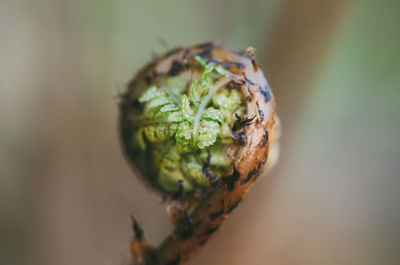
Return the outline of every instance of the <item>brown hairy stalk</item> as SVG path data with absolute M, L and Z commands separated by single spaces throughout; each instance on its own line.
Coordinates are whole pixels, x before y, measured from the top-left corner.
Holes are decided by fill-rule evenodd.
M 234 85 L 240 89 L 245 96 L 247 107 L 247 114 L 243 117 L 236 116 L 236 121 L 232 129 L 232 136 L 240 145 L 239 150 L 233 160 L 229 176 L 213 179 L 211 188 L 204 198 L 191 198 L 175 195 L 167 195 L 168 205 L 168 211 L 174 230 L 158 247 L 151 246 L 145 239 L 142 231 L 133 218 L 133 223 L 135 235 L 130 246 L 133 257 L 132 264 L 182 265 L 187 264 L 200 247 L 205 244 L 213 233 L 217 231 L 223 222 L 242 200 L 264 168 L 267 161 L 268 155 L 276 137 L 275 132 L 276 115 L 274 98 L 260 67 L 256 64 L 253 49 L 248 49 L 248 54 L 231 50 L 225 46 L 211 42 L 198 45 L 176 49 L 160 57 L 140 71 L 129 85 L 127 92 L 122 98 L 120 105 L 120 121 L 121 137 L 125 153 L 129 160 L 140 170 L 142 174 L 146 174 L 146 161 L 135 155 L 132 145 L 132 137 L 133 129 L 131 119 L 134 115 L 131 106 L 142 90 L 148 85 L 149 81 L 164 76 L 175 76 L 190 67 L 190 59 L 195 55 L 199 55 L 209 61 L 220 64 L 227 68 L 231 74 Z M 207 170 L 206 166 L 203 171 Z

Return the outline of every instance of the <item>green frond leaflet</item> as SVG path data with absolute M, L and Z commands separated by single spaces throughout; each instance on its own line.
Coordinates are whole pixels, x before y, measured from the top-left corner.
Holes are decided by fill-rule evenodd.
M 198 107 L 201 101 L 198 91 L 197 92 L 196 88 L 198 81 L 197 79 L 194 79 L 190 87 L 189 94 L 189 96 L 190 102 L 194 104 L 194 106 Z

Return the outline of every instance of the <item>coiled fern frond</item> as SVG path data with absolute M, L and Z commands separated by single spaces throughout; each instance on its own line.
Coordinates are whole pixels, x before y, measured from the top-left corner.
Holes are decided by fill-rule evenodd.
M 158 169 L 158 183 L 165 192 L 176 192 L 179 188 L 180 183 L 183 184 L 183 191 L 187 192 L 196 187 L 205 188 L 209 187 L 209 181 L 202 171 L 203 165 L 208 157 L 204 154 L 210 154 L 211 160 L 210 166 L 221 174 L 230 164 L 224 147 L 233 143 L 230 134 L 236 111 L 243 112 L 245 107 L 241 107 L 243 99 L 238 91 L 227 87 L 227 81 L 228 71 L 223 67 L 214 63 L 207 63 L 201 56 L 196 56 L 195 60 L 204 68 L 201 74 L 191 80 L 185 80 L 186 76 L 171 77 L 159 85 L 152 84 L 139 95 L 138 101 L 142 108 L 142 112 L 137 121 L 137 131 L 134 136 L 137 147 L 144 151 L 147 147 L 155 150 L 156 165 Z M 218 138 L 220 138 L 219 148 L 214 148 L 211 153 L 210 147 L 216 144 Z M 186 83 L 190 83 L 188 89 Z

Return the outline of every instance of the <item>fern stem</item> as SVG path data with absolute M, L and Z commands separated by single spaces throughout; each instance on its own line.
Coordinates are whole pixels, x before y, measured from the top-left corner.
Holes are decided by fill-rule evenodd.
M 177 105 L 178 106 L 180 107 L 181 106 L 181 102 L 178 98 L 167 85 L 163 79 L 160 79 L 160 84 L 161 82 L 162 87 L 164 87 L 167 93 L 170 97 Z
M 178 106 L 180 107 L 181 105 L 181 103 L 177 96 L 167 87 L 165 87 L 166 90 L 170 97 L 177 105 Z
M 233 80 L 232 76 L 227 76 L 221 80 L 217 83 L 215 85 L 206 96 L 202 100 L 196 115 L 193 130 L 193 135 L 194 139 L 198 139 L 197 138 L 198 129 L 201 117 L 206 107 L 213 96 L 218 90 L 219 89 L 227 84 Z

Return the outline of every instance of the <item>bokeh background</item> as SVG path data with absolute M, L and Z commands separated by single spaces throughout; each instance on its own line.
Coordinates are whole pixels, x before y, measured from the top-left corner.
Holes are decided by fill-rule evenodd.
M 158 243 L 170 230 L 161 199 L 142 184 L 130 169 L 121 153 L 117 132 L 117 95 L 137 70 L 154 56 L 176 46 L 216 40 L 238 49 L 254 46 L 259 63 L 264 70 L 275 93 L 283 130 L 280 161 L 276 168 L 256 184 L 247 198 L 193 261 L 197 265 L 204 264 L 345 265 L 400 264 L 400 139 L 400 2 L 395 0 L 323 0 L 205 0 L 201 1 L 77 0 L 0 0 L 0 264 L 62 265 L 125 264 L 129 260 L 127 245 L 131 236 L 129 214 L 133 211 L 152 241 Z

